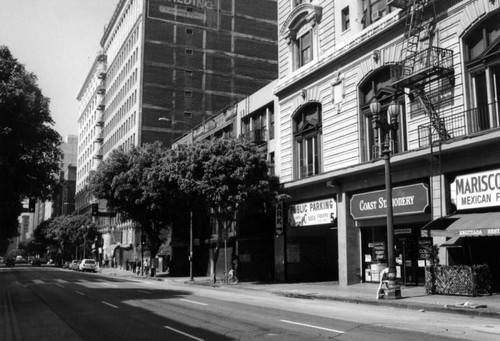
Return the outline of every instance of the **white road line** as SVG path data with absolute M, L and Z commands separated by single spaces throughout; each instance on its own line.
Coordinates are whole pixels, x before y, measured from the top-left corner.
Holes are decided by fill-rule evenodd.
M 198 338 L 194 336 L 181 331 L 168 326 L 164 326 L 164 328 L 168 329 L 183 335 L 193 339 L 196 340 L 201 341 L 205 341 L 202 339 Z
M 114 308 L 118 309 L 118 306 L 116 306 L 107 302 L 103 301 L 101 301 L 102 303 Z
M 63 288 L 64 288 L 64 286 L 58 283 L 56 283 L 56 286 Z
M 153 293 L 146 291 L 140 290 L 136 290 L 139 292 L 144 293 L 151 295 Z
M 64 284 L 68 283 L 68 281 L 61 279 L 55 279 L 55 281 L 59 283 Z
M 45 282 L 41 280 L 37 279 L 35 279 L 32 281 L 36 284 L 44 284 Z
M 207 306 L 208 304 L 203 303 L 190 300 L 184 299 L 179 299 L 182 301 L 194 304 L 202 305 L 203 306 Z
M 74 291 L 80 295 L 85 296 L 85 294 L 79 291 Z
M 98 282 L 98 284 L 107 285 L 105 286 L 115 287 L 115 288 L 119 286 L 112 284 L 104 282 Z
M 341 331 L 333 329 L 317 326 L 307 324 L 296 322 L 285 320 L 279 320 L 282 322 L 297 325 L 312 328 L 328 331 L 335 332 L 333 333 L 338 333 L 342 334 L 346 332 L 342 331 Z

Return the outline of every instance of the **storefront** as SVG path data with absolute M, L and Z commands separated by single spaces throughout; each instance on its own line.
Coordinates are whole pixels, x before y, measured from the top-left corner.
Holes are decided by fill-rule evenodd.
M 424 278 L 425 260 L 425 249 L 429 239 L 421 238 L 421 228 L 430 220 L 429 207 L 429 192 L 426 184 L 419 183 L 410 185 L 393 188 L 393 197 L 392 201 L 394 220 L 394 241 L 397 277 L 404 285 L 422 285 L 426 282 Z M 361 257 L 362 279 L 366 282 L 378 282 L 380 278 L 380 272 L 388 266 L 387 249 L 387 227 L 386 220 L 387 202 L 385 198 L 385 190 L 353 194 L 350 201 L 350 212 L 360 232 L 361 240 Z
M 286 280 L 294 282 L 299 281 L 305 282 L 310 281 L 331 281 L 338 280 L 337 202 L 334 198 L 330 197 L 312 201 L 291 203 L 288 207 L 287 214 L 287 221 L 285 253 L 286 261 Z
M 425 226 L 424 230 L 432 235 L 437 240 L 447 240 L 439 246 L 446 248 L 448 265 L 488 265 L 491 272 L 493 290 L 500 293 L 500 255 L 498 251 L 500 247 L 500 169 L 457 175 L 450 183 L 450 199 L 456 210 L 453 214 L 437 219 Z

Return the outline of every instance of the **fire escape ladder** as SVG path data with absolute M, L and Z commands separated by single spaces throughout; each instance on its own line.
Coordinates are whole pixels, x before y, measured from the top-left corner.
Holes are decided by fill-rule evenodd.
M 417 96 L 425 112 L 428 116 L 430 120 L 430 127 L 434 128 L 439 137 L 440 142 L 447 140 L 451 137 L 448 132 L 443 121 L 435 109 L 430 98 L 426 93 L 422 86 L 414 89 L 414 92 Z M 432 132 L 430 132 L 430 141 L 432 145 Z
M 403 77 L 408 77 L 412 75 L 414 70 L 415 60 L 418 52 L 420 40 L 420 35 L 423 28 L 423 16 L 424 2 L 427 0 L 410 0 L 408 8 L 409 11 L 406 17 L 405 28 L 405 39 L 401 53 L 404 64 L 403 67 Z

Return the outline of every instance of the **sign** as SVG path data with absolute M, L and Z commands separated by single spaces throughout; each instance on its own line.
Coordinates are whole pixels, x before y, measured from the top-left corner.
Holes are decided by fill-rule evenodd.
M 456 179 L 452 185 L 452 188 L 455 187 L 455 203 L 458 210 L 482 208 L 489 207 L 500 206 L 500 170 L 496 170 L 492 171 L 488 171 L 470 174 L 456 177 Z
M 290 205 L 288 212 L 288 221 L 290 227 L 307 226 L 333 224 L 337 216 L 337 209 L 336 202 L 332 197 L 331 199 L 327 199 Z
M 284 229 L 283 222 L 283 204 L 281 201 L 277 203 L 276 210 L 276 233 L 277 235 L 281 235 L 283 232 L 283 227 Z
M 394 216 L 424 213 L 429 204 L 429 198 L 428 189 L 425 184 L 422 183 L 413 185 L 397 187 L 392 189 L 392 203 Z M 353 195 L 350 202 L 351 216 L 355 219 L 368 219 L 382 217 L 386 217 L 387 209 L 386 190 L 380 190 L 371 192 Z
M 386 251 L 385 242 L 376 242 L 372 244 L 373 246 L 373 251 L 375 260 L 380 261 L 384 260 L 387 258 L 386 255 Z
M 473 236 L 471 237 L 478 236 L 500 236 L 500 228 L 491 228 L 487 229 L 474 229 L 460 230 L 459 232 L 459 236 L 462 237 L 466 237 Z

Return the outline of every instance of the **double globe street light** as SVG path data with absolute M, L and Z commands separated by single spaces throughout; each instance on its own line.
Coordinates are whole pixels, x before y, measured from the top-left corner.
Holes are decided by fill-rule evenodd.
M 394 251 L 394 231 L 393 216 L 392 193 L 392 184 L 390 162 L 390 156 L 396 144 L 397 138 L 397 131 L 399 127 L 398 119 L 400 111 L 400 106 L 393 98 L 387 109 L 387 120 L 382 120 L 380 115 L 381 109 L 381 104 L 375 97 L 370 104 L 370 109 L 372 116 L 372 126 L 377 129 L 379 142 L 381 145 L 381 152 L 384 161 L 385 185 L 386 189 L 387 229 L 388 270 L 387 277 L 387 288 L 384 295 L 384 299 L 396 299 L 401 298 L 401 291 L 400 287 L 396 282 L 396 269 Z

